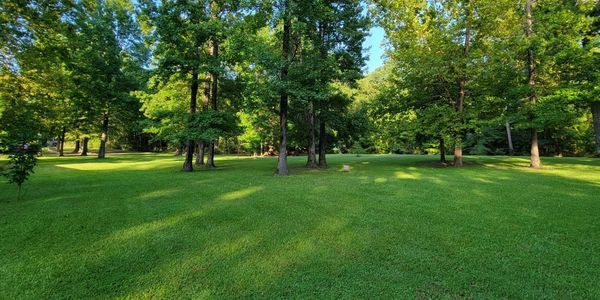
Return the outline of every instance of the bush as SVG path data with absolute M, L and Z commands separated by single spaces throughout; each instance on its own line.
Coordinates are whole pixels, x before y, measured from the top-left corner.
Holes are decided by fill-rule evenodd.
M 28 179 L 29 175 L 33 173 L 33 170 L 37 162 L 37 158 L 36 156 L 40 149 L 39 145 L 26 143 L 21 145 L 11 146 L 9 149 L 9 163 L 7 168 L 2 172 L 5 177 L 7 177 L 9 183 L 15 183 L 18 187 L 18 197 L 20 200 L 21 194 L 21 188 L 23 183 Z

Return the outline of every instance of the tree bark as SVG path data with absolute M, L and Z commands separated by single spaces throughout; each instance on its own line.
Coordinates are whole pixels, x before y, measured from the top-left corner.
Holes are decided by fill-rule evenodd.
M 533 0 L 526 0 L 525 7 L 527 25 L 526 23 L 525 35 L 529 42 L 527 53 L 527 58 L 528 84 L 530 88 L 529 100 L 533 105 L 538 100 L 534 89 L 535 83 L 535 75 L 536 69 L 534 57 L 534 50 L 532 49 L 531 36 L 533 32 L 533 17 L 532 10 Z M 531 146 L 530 155 L 530 168 L 540 168 L 541 164 L 539 154 L 538 137 L 537 130 L 532 124 L 531 133 L 531 138 L 530 142 Z M 533 120 L 533 116 L 528 117 L 532 123 Z
M 218 73 L 214 68 L 210 73 L 211 81 L 211 90 L 210 94 L 211 98 L 211 106 L 214 111 L 217 111 L 218 107 Z M 215 153 L 215 141 L 211 141 L 209 144 L 208 154 L 206 167 L 212 168 L 216 167 L 214 160 Z M 216 38 L 211 39 L 211 55 L 215 61 L 218 61 L 219 53 L 219 44 Z M 216 12 L 214 13 L 212 18 L 217 18 Z
M 509 152 L 508 154 L 512 156 L 514 153 L 514 148 L 512 140 L 512 134 L 510 124 L 508 121 L 505 121 L 505 125 L 506 129 Z
M 198 82 L 198 73 L 195 69 L 192 73 L 191 86 L 189 115 L 192 116 L 196 111 L 197 102 Z M 182 169 L 182 171 L 190 172 L 193 171 L 193 158 L 195 145 L 195 141 L 190 139 L 186 143 L 186 149 L 185 160 Z
M 533 168 L 539 168 L 541 164 L 540 161 L 539 155 L 538 138 L 538 134 L 536 129 L 535 128 L 531 128 L 531 147 L 530 154 L 531 152 L 530 163 L 530 167 Z
M 66 128 L 67 127 L 63 126 L 59 140 L 58 147 L 58 151 L 59 157 L 65 156 L 64 155 L 64 147 L 66 132 Z
M 100 159 L 104 159 L 106 154 L 106 145 L 108 137 L 109 121 L 109 117 L 108 112 L 104 114 L 102 126 L 102 130 L 100 142 L 100 147 L 98 153 L 98 158 Z
M 75 142 L 75 147 L 72 153 L 75 154 L 79 153 L 81 149 L 81 144 L 80 139 L 77 139 Z
M 456 111 L 458 112 L 460 120 L 459 129 L 456 133 L 455 139 L 454 160 L 454 167 L 463 167 L 462 144 L 462 128 L 464 124 L 464 116 L 463 116 L 465 96 L 466 92 L 465 92 L 467 64 L 467 60 L 469 55 L 470 39 L 470 30 L 467 25 L 465 32 L 464 50 L 463 54 L 465 61 L 464 69 L 463 72 L 464 72 L 458 82 L 459 90 L 459 95 L 458 100 L 456 104 Z
M 280 120 L 280 141 L 278 157 L 277 175 L 286 176 L 289 174 L 287 163 L 287 123 L 288 101 L 287 85 L 281 89 L 280 100 L 280 110 L 279 114 Z M 284 0 L 284 19 L 282 43 L 283 64 L 280 73 L 280 80 L 285 84 L 287 83 L 289 58 L 290 54 L 290 45 L 289 47 L 291 31 L 291 16 L 289 10 L 289 0 Z
M 306 167 L 309 168 L 318 168 L 316 157 L 315 127 L 314 106 L 313 102 L 309 102 L 308 122 L 309 126 L 309 138 L 308 155 Z
M 210 73 L 206 73 L 206 79 L 204 82 L 203 95 L 203 99 L 202 110 L 207 111 L 209 107 L 211 88 L 211 77 Z M 199 141 L 198 146 L 198 150 L 196 160 L 196 166 L 205 166 L 204 158 L 206 153 L 207 143 L 204 141 Z
M 204 141 L 201 141 L 197 142 L 197 144 L 196 161 L 195 164 L 197 166 L 204 166 L 204 162 L 205 150 L 206 146 Z
M 80 155 L 81 156 L 87 156 L 88 154 L 88 150 L 89 136 L 88 138 L 87 136 L 83 138 L 82 145 L 82 149 Z
M 326 129 L 326 125 L 324 116 L 320 116 L 319 125 L 319 167 L 322 168 L 327 168 L 326 151 L 327 147 L 326 143 L 327 141 Z
M 445 153 L 446 151 L 445 146 L 445 142 L 443 137 L 440 137 L 439 142 L 440 161 L 440 162 L 444 164 L 448 161 L 446 161 Z
M 600 101 L 594 101 L 596 102 L 591 102 L 591 108 L 593 120 L 593 124 L 595 139 L 595 156 L 596 156 L 600 157 Z
M 209 144 L 208 151 L 206 167 L 212 168 L 216 167 L 214 162 L 215 156 L 215 144 L 216 143 L 212 142 Z

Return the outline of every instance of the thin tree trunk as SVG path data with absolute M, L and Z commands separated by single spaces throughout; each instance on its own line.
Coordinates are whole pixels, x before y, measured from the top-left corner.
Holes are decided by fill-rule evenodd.
M 197 144 L 196 162 L 195 163 L 196 166 L 204 166 L 204 162 L 205 150 L 206 146 L 204 141 L 199 141 Z
M 189 113 L 191 117 L 196 111 L 197 100 L 198 84 L 198 74 L 195 69 L 192 73 L 191 86 L 190 104 Z M 182 170 L 183 171 L 189 172 L 193 171 L 193 158 L 195 145 L 195 141 L 190 139 L 186 143 L 186 155 Z
M 287 123 L 288 101 L 288 94 L 286 88 L 281 89 L 280 102 L 280 111 L 279 115 L 280 119 L 280 141 L 278 157 L 277 175 L 284 176 L 289 174 L 287 163 Z M 284 19 L 282 45 L 283 63 L 280 73 L 280 79 L 283 83 L 287 81 L 290 50 L 291 20 L 291 16 L 289 10 L 289 0 L 284 0 Z
M 327 147 L 326 142 L 327 142 L 326 127 L 325 120 L 324 116 L 320 116 L 319 125 L 319 167 L 322 168 L 327 168 L 326 151 Z
M 539 168 L 540 166 L 539 150 L 538 143 L 538 133 L 536 129 L 535 128 L 531 128 L 531 147 L 530 154 L 531 152 L 530 163 L 530 167 L 535 168 Z
M 106 154 L 106 145 L 108 137 L 109 121 L 109 120 L 108 112 L 104 114 L 103 120 L 101 137 L 100 142 L 100 147 L 98 153 L 98 158 L 100 159 L 104 159 Z
M 203 95 L 203 99 L 202 110 L 207 111 L 209 107 L 211 88 L 211 76 L 208 72 L 206 75 L 206 79 L 204 82 Z M 198 144 L 198 150 L 196 160 L 196 166 L 205 166 L 204 158 L 206 153 L 207 143 L 204 141 L 200 141 Z
M 459 95 L 458 100 L 456 104 L 456 111 L 458 112 L 460 120 L 459 129 L 456 133 L 455 139 L 454 160 L 454 167 L 463 167 L 462 144 L 462 128 L 464 123 L 463 116 L 465 96 L 466 72 L 467 70 L 466 59 L 467 61 L 469 55 L 470 39 L 470 29 L 467 27 L 465 31 L 464 51 L 463 53 L 465 60 L 465 68 L 463 71 L 465 74 L 463 74 L 458 83 L 459 87 Z
M 214 158 L 215 160 L 215 144 L 216 143 L 212 142 L 209 144 L 208 151 L 206 167 L 213 168 L 215 167 Z
M 58 150 L 59 153 L 58 153 L 60 157 L 64 156 L 64 147 L 66 132 L 66 128 L 64 125 L 62 128 L 61 134 L 59 139 Z
M 439 142 L 440 161 L 440 162 L 444 164 L 447 162 L 446 159 L 445 153 L 446 151 L 445 146 L 445 142 L 443 137 L 440 137 Z
M 554 139 L 555 145 L 555 155 L 558 157 L 563 157 L 562 140 L 563 139 L 559 136 L 558 136 Z
M 306 167 L 309 168 L 316 168 L 318 167 L 317 163 L 316 154 L 315 129 L 314 106 L 313 102 L 309 102 L 308 122 L 309 124 L 309 140 L 308 155 Z
M 533 30 L 533 17 L 532 10 L 533 0 L 526 0 L 525 8 L 527 24 L 526 25 L 525 35 L 529 42 L 527 57 L 528 62 L 527 66 L 528 76 L 528 84 L 531 90 L 529 96 L 529 100 L 532 104 L 536 104 L 537 98 L 534 88 L 535 82 L 535 75 L 536 69 L 534 57 L 534 52 L 532 48 L 531 37 Z M 538 138 L 537 129 L 532 126 L 531 133 L 530 168 L 540 168 L 541 164 L 539 155 Z M 530 121 L 533 121 L 533 116 L 530 116 Z
M 75 147 L 72 153 L 75 154 L 79 153 L 81 149 L 81 144 L 80 139 L 77 139 L 75 142 Z
M 593 120 L 593 124 L 595 139 L 595 148 L 596 150 L 594 155 L 600 157 L 600 101 L 596 101 L 591 103 L 591 108 Z
M 218 73 L 214 70 L 210 72 L 211 80 L 211 106 L 214 111 L 217 111 L 218 107 L 217 105 L 218 99 Z M 209 145 L 207 162 L 206 167 L 212 168 L 216 167 L 214 157 L 216 153 L 215 148 L 215 141 L 211 141 Z M 215 37 L 211 41 L 211 54 L 214 60 L 217 61 L 219 56 L 219 44 Z M 214 13 L 212 18 L 217 18 L 216 13 Z
M 505 121 L 505 124 L 507 136 L 509 151 L 509 155 L 511 155 L 511 157 L 514 153 L 514 148 L 512 140 L 512 134 L 510 124 L 508 121 Z
M 80 155 L 81 156 L 87 156 L 88 154 L 88 150 L 89 136 L 88 138 L 87 136 L 83 138 L 82 145 L 82 149 Z

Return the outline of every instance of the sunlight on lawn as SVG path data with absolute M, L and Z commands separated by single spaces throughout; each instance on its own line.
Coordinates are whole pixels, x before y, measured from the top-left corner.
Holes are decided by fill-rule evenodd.
M 219 197 L 219 200 L 223 200 L 228 201 L 236 200 L 247 197 L 248 196 L 263 190 L 262 186 L 258 187 L 250 187 L 240 190 L 226 193 Z

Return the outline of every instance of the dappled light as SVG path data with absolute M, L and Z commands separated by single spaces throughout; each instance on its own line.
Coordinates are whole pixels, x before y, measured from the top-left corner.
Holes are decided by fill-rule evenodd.
M 99 297 L 168 297 L 174 295 L 195 297 L 285 297 L 292 294 L 301 296 L 364 297 L 374 294 L 412 298 L 416 295 L 458 295 L 467 291 L 489 295 L 519 295 L 524 289 L 533 294 L 541 288 L 584 296 L 596 292 L 591 280 L 576 284 L 550 279 L 574 276 L 596 278 L 599 270 L 587 260 L 600 250 L 589 234 L 597 231 L 600 187 L 600 168 L 577 159 L 547 159 L 545 168 L 537 172 L 521 167 L 522 159 L 506 157 L 468 157 L 476 163 L 459 170 L 434 166 L 434 157 L 418 156 L 332 155 L 329 160 L 330 168 L 318 172 L 302 171 L 303 157 L 290 157 L 290 165 L 294 175 L 282 180 L 271 173 L 274 158 L 254 159 L 223 158 L 217 162 L 232 165 L 217 172 L 198 172 L 192 176 L 171 169 L 179 164 L 178 158 L 160 155 L 140 158 L 133 154 L 121 156 L 109 172 L 92 161 L 58 163 L 57 159 L 45 158 L 32 178 L 25 201 L 11 201 L 9 189 L 0 189 L 0 232 L 4 238 L 0 251 L 9 255 L 1 257 L 5 293 L 27 290 L 30 297 L 59 296 L 84 297 L 90 291 Z M 346 173 L 337 171 L 344 164 L 353 165 L 353 171 Z M 465 280 L 477 285 L 468 288 L 456 283 Z M 563 168 L 569 160 L 576 162 L 573 168 Z M 455 272 L 466 268 L 471 272 Z

